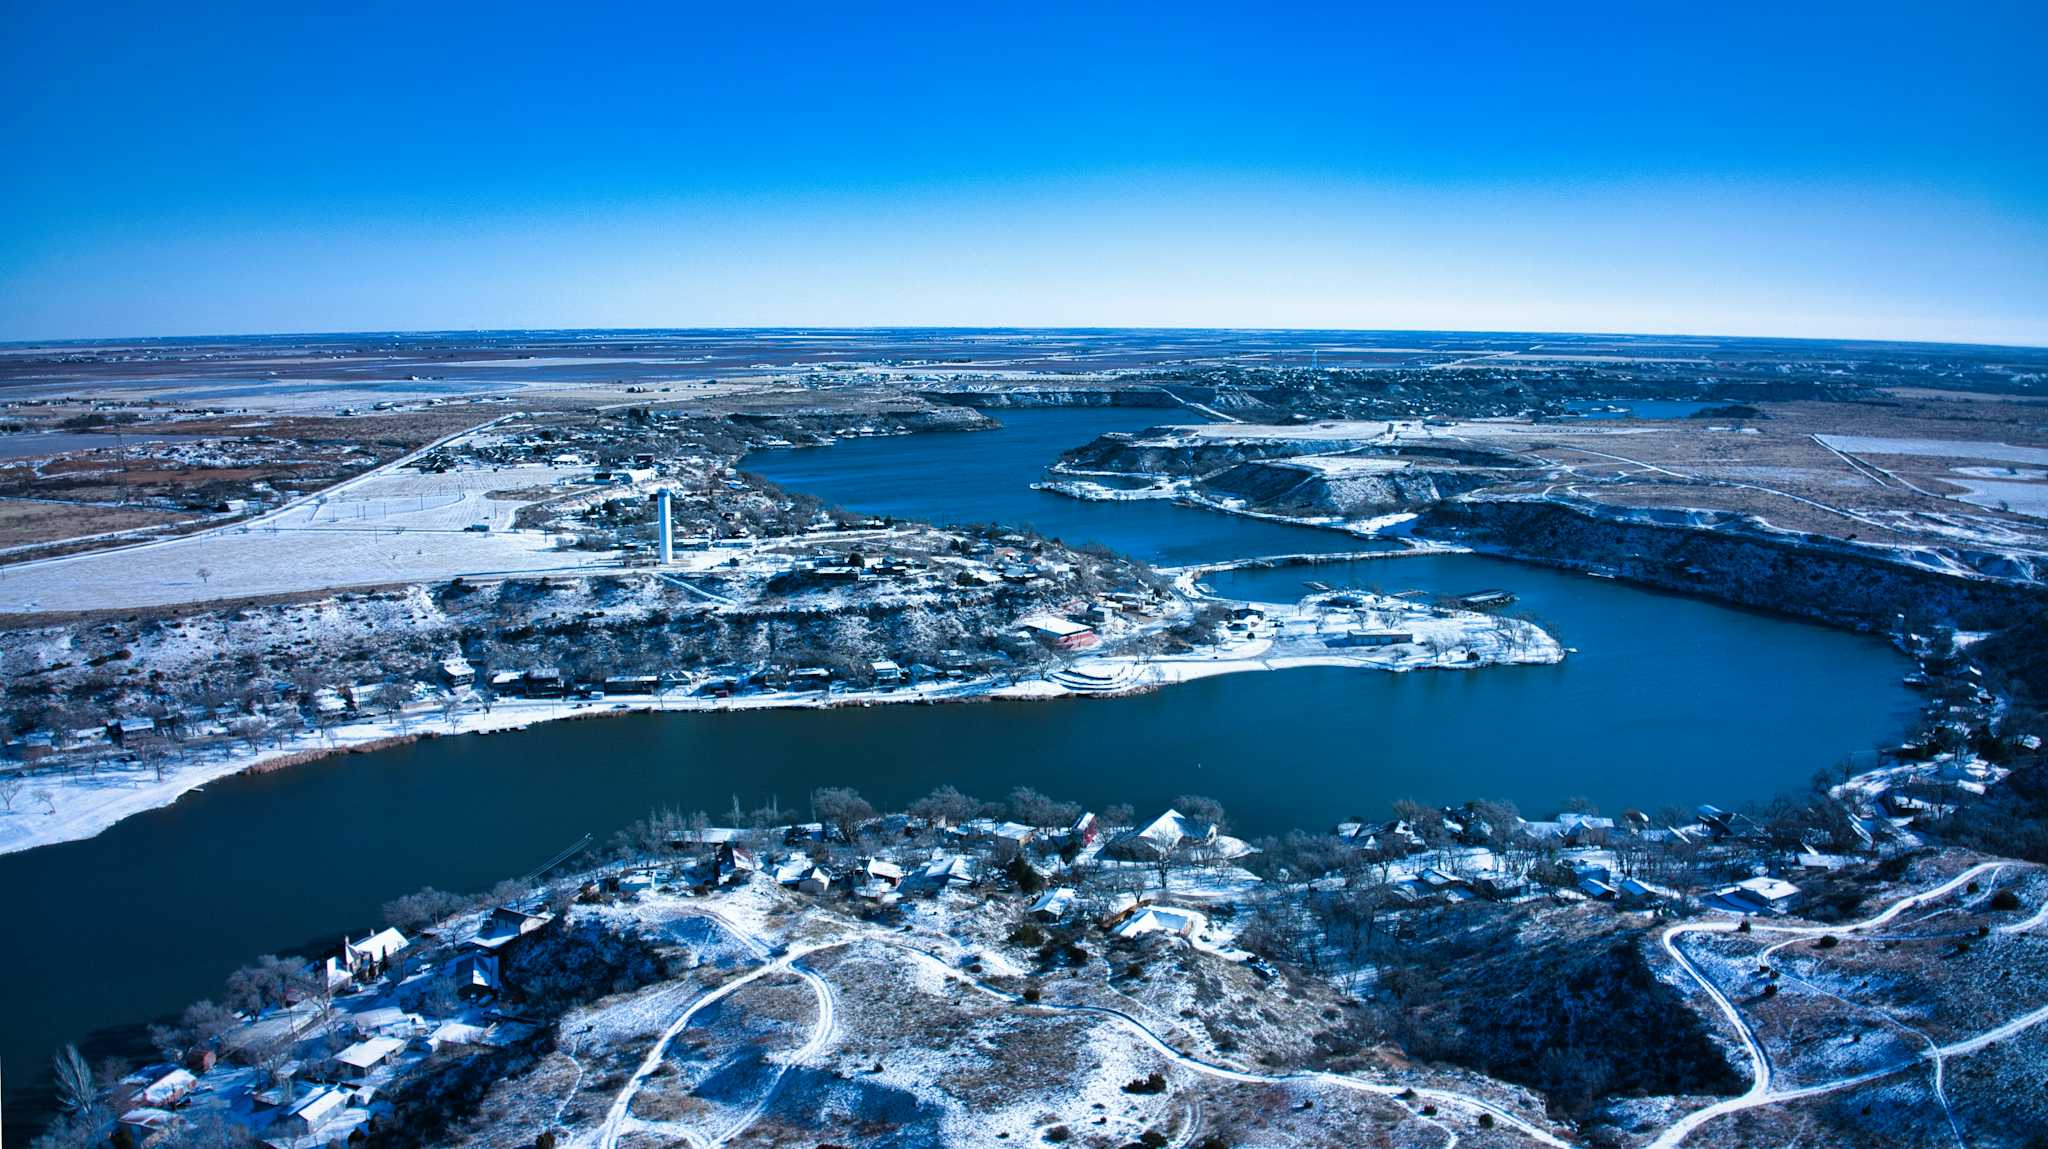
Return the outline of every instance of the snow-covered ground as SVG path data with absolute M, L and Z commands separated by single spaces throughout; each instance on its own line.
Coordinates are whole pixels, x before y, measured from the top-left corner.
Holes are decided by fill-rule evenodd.
M 227 775 L 417 735 L 499 732 L 564 718 L 633 712 L 700 712 L 988 699 L 1037 699 L 1130 694 L 1222 674 L 1321 666 L 1399 671 L 1558 662 L 1565 651 L 1552 637 L 1529 623 L 1471 612 L 1436 612 L 1405 600 L 1342 592 L 1310 597 L 1293 606 L 1258 604 L 1265 617 L 1243 635 L 1184 655 L 1105 655 L 1082 658 L 1038 678 L 1006 683 L 988 679 L 921 683 L 914 686 L 826 693 L 770 691 L 722 699 L 696 696 L 683 689 L 658 696 L 628 696 L 599 700 L 497 699 L 488 710 L 475 698 L 463 702 L 451 716 L 435 701 L 417 703 L 402 716 L 365 717 L 318 732 L 303 732 L 260 750 L 221 749 L 216 757 L 176 760 L 158 778 L 152 768 L 126 767 L 36 775 L 0 816 L 0 853 L 90 837 L 130 815 L 169 804 L 183 795 Z M 1329 646 L 1325 641 L 1361 627 L 1399 630 L 1416 638 L 1414 643 L 1379 647 Z M 1336 606 L 1333 597 L 1358 605 Z
M 529 466 L 428 473 L 387 470 L 328 494 L 302 500 L 254 522 L 128 547 L 11 566 L 0 579 L 0 612 L 63 612 L 153 606 L 495 574 L 553 572 L 604 566 L 617 558 L 608 552 L 559 551 L 554 538 L 538 530 L 512 530 L 511 522 L 522 502 L 489 498 L 488 492 L 538 487 L 586 478 L 590 468 Z M 487 523 L 488 532 L 465 529 Z

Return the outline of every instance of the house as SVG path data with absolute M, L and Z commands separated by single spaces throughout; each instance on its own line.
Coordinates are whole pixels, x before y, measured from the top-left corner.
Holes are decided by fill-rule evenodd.
M 774 873 L 774 878 L 778 885 L 787 886 L 795 886 L 809 875 L 814 866 L 810 859 L 802 855 L 793 855 L 779 863 Z
M 1777 878 L 1759 876 L 1743 880 L 1718 892 L 1718 896 L 1725 902 L 1749 912 L 1763 912 L 1782 914 L 1797 906 L 1802 896 L 1802 891 L 1794 884 Z
M 391 1057 L 403 1049 L 405 1043 L 400 1039 L 388 1037 L 374 1037 L 356 1043 L 336 1054 L 334 1058 L 337 1073 L 344 1078 L 359 1080 L 388 1062 Z
M 1142 905 L 1136 908 L 1110 931 L 1116 938 L 1129 939 L 1149 933 L 1161 932 L 1180 937 L 1191 937 L 1207 923 L 1205 917 L 1196 911 L 1170 907 Z
M 451 1020 L 443 1023 L 427 1036 L 426 1040 L 429 1050 L 438 1050 L 446 1046 L 476 1046 L 484 1043 L 486 1031 L 483 1027 L 463 1022 Z
M 1582 881 L 1590 880 L 1606 883 L 1611 880 L 1611 873 L 1608 867 L 1600 863 L 1579 859 L 1571 862 L 1568 867 L 1575 880 Z
M 553 920 L 553 915 L 548 913 L 532 914 L 508 906 L 499 906 L 487 917 L 469 943 L 472 948 L 488 952 L 498 951 L 514 941 L 543 927 Z
M 1378 647 L 1413 644 L 1415 638 L 1411 632 L 1377 631 L 1354 627 L 1343 634 L 1325 636 L 1324 644 L 1331 647 Z
M 745 882 L 761 869 L 760 863 L 751 852 L 728 841 L 719 843 L 714 858 L 713 869 L 715 880 L 720 884 L 735 884 Z
M 870 667 L 876 686 L 895 686 L 904 685 L 908 680 L 908 676 L 901 666 L 891 660 L 875 660 Z
M 897 901 L 899 897 L 895 886 L 888 881 L 878 878 L 871 878 L 860 883 L 854 890 L 855 895 L 864 900 L 885 905 Z
M 475 669 L 463 657 L 456 655 L 444 659 L 441 665 L 443 675 L 451 687 L 460 688 L 472 685 L 475 680 Z
M 122 1113 L 118 1121 L 119 1127 L 127 1136 L 129 1145 L 151 1145 L 159 1142 L 182 1124 L 181 1118 L 168 1110 L 160 1107 L 140 1106 Z
M 1050 921 L 1057 921 L 1064 917 L 1071 907 L 1076 897 L 1076 891 L 1070 887 L 1058 887 L 1046 891 L 1030 906 L 1028 912 L 1037 917 Z
M 812 866 L 806 874 L 795 883 L 797 889 L 802 892 L 815 895 L 821 895 L 828 891 L 831 884 L 831 875 L 821 867 Z
M 915 880 L 919 885 L 932 888 L 943 888 L 950 885 L 972 885 L 977 879 L 977 861 L 973 857 L 943 852 L 935 852 L 931 859 L 918 872 Z
M 142 1106 L 161 1109 L 175 1108 L 198 1085 L 194 1073 L 182 1068 L 177 1068 L 155 1079 L 137 1094 L 136 1099 Z
M 1576 885 L 1577 890 L 1589 898 L 1597 900 L 1612 900 L 1618 897 L 1617 889 L 1605 881 L 1588 877 L 1579 879 Z
M 115 743 L 125 745 L 146 739 L 157 734 L 157 724 L 154 718 L 146 716 L 124 716 L 110 721 L 107 725 L 107 735 Z
M 1520 896 L 1526 891 L 1527 885 L 1526 879 L 1503 873 L 1481 875 L 1474 879 L 1473 885 L 1476 891 L 1487 898 L 1495 900 L 1508 900 Z
M 1067 830 L 1066 837 L 1069 842 L 1079 846 L 1086 846 L 1093 843 L 1099 835 L 1099 824 L 1095 814 L 1091 812 L 1083 812 Z
M 290 1102 L 274 1127 L 288 1134 L 301 1135 L 312 1134 L 341 1113 L 347 1106 L 350 1095 L 346 1089 L 327 1084 L 314 1089 Z
M 561 670 L 552 668 L 536 668 L 528 671 L 524 676 L 523 683 L 525 692 L 529 697 L 542 698 L 560 698 L 566 693 L 566 682 Z
M 901 884 L 905 873 L 900 865 L 871 857 L 864 867 L 864 873 L 871 879 L 885 882 L 892 888 Z
M 1615 828 L 1614 819 L 1573 812 L 1566 812 L 1558 816 L 1557 823 L 1562 827 L 1567 841 L 1574 844 L 1603 841 Z
M 462 997 L 477 998 L 493 996 L 502 989 L 501 966 L 499 955 L 491 951 L 472 951 L 457 958 L 450 966 L 455 992 Z
M 343 963 L 352 975 L 360 977 L 387 965 L 395 954 L 408 947 L 410 943 L 401 932 L 394 928 L 388 927 L 354 943 L 344 937 L 342 957 Z
M 1038 614 L 1019 619 L 1018 625 L 1027 636 L 1056 649 L 1071 651 L 1090 648 L 1098 644 L 1100 638 L 1092 627 L 1050 614 Z
M 804 667 L 791 670 L 788 675 L 788 687 L 793 690 L 824 690 L 830 687 L 832 675 L 829 669 L 814 667 Z
M 654 675 L 619 675 L 606 677 L 602 682 L 606 695 L 619 694 L 651 695 L 659 690 L 659 677 Z
M 1154 820 L 1122 836 L 1112 847 L 1113 852 L 1129 857 L 1156 858 L 1168 856 L 1184 846 L 1208 844 L 1216 840 L 1218 832 L 1216 824 L 1192 818 L 1173 809 L 1169 809 Z
M 1624 877 L 1613 884 L 1622 902 L 1637 905 L 1648 905 L 1672 900 L 1676 896 L 1673 891 L 1646 883 L 1631 877 Z

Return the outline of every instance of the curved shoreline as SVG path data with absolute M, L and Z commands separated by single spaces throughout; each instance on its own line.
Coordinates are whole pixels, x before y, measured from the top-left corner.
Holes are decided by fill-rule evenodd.
M 1476 669 L 1499 665 L 1552 663 L 1563 659 L 1564 650 L 1551 636 L 1525 623 L 1531 633 L 1520 650 L 1456 648 L 1474 657 L 1454 662 L 1388 646 L 1274 651 L 1274 636 L 1211 644 L 1192 654 L 1151 657 L 1111 654 L 1086 657 L 1008 683 L 991 678 L 944 684 L 830 693 L 775 691 L 733 698 L 642 696 L 617 699 L 570 700 L 502 699 L 443 717 L 438 706 L 423 703 L 401 719 L 388 716 L 340 724 L 318 733 L 299 733 L 274 746 L 191 761 L 151 781 L 147 768 L 103 766 L 82 777 L 76 768 L 51 790 L 59 801 L 50 814 L 30 809 L 36 787 L 17 797 L 13 809 L 0 813 L 0 855 L 88 839 L 131 816 L 167 806 L 217 780 L 239 774 L 276 771 L 341 754 L 368 753 L 430 738 L 515 731 L 541 723 L 644 713 L 692 713 L 871 706 L 1129 697 L 1217 675 L 1315 667 L 1353 668 L 1401 673 L 1419 669 Z M 1204 593 L 1199 598 L 1210 603 L 1240 603 L 1276 614 L 1296 607 L 1221 598 Z M 1457 611 L 1452 620 L 1466 625 L 1489 616 Z M 1179 580 L 1196 580 L 1198 568 L 1174 568 Z

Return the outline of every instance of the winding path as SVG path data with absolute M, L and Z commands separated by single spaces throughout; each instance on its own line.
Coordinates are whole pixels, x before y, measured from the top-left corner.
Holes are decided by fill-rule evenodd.
M 1728 933 L 1737 930 L 1736 921 L 1683 922 L 1666 929 L 1659 942 L 1679 967 L 1700 985 L 1731 1023 L 1751 1063 L 1752 1084 L 1743 1094 L 1699 1109 L 1665 1129 L 1646 1149 L 1671 1149 L 1702 1125 L 1728 1113 L 1842 1090 L 1903 1072 L 1916 1062 L 1910 1061 L 1806 1087 L 1783 1090 L 1771 1089 L 1772 1066 L 1752 1027 L 1730 999 L 1676 944 L 1677 939 L 1690 933 Z M 1854 936 L 1889 923 L 1905 912 L 1945 896 L 1985 874 L 1998 872 L 2006 863 L 1990 862 L 1976 864 L 1933 888 L 1900 898 L 1873 917 L 1845 926 L 1771 926 L 1752 923 L 1751 930 L 1792 935 L 1786 941 L 1764 951 L 1771 954 L 1792 941 L 1829 934 Z M 2042 1007 L 1974 1037 L 1945 1045 L 1933 1044 L 1915 1060 L 1932 1061 L 1937 1094 L 1948 1109 L 1942 1083 L 1945 1059 L 1981 1049 L 2048 1021 L 2048 1007 Z M 2027 920 L 1998 928 L 2001 933 L 2019 932 L 2048 920 L 2048 905 Z

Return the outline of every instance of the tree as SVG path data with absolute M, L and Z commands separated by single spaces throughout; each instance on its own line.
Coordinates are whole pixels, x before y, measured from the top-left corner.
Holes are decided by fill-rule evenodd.
M 67 1115 L 88 1122 L 96 1118 L 100 1107 L 98 1092 L 92 1069 L 74 1044 L 68 1044 L 53 1057 L 54 1085 L 60 1110 Z
M 405 708 L 412 698 L 411 683 L 387 682 L 380 685 L 376 691 L 375 700 L 378 707 L 393 717 L 402 736 L 410 730 Z
M 1018 822 L 1037 827 L 1067 826 L 1080 816 L 1080 807 L 1073 803 L 1056 801 L 1029 787 L 1020 786 L 1013 789 L 1009 797 L 1009 815 Z
M 955 825 L 973 818 L 979 809 L 979 802 L 949 785 L 942 785 L 926 796 L 913 802 L 908 811 L 912 816 L 923 820 L 936 827 Z
M 203 585 L 208 585 L 213 572 L 208 567 L 200 566 L 196 572 L 197 576 L 201 579 Z
M 1205 796 L 1184 794 L 1175 799 L 1174 808 L 1194 820 L 1212 824 L 1219 835 L 1228 830 L 1228 820 L 1224 807 L 1219 801 Z
M 41 788 L 34 791 L 31 795 L 31 799 L 44 806 L 46 815 L 54 815 L 56 808 L 55 795 L 48 788 Z
M 873 807 L 852 788 L 822 788 L 813 792 L 812 803 L 814 817 L 827 826 L 838 830 L 847 843 L 856 842 L 860 826 L 876 815 Z
M 0 807 L 11 811 L 15 800 L 23 790 L 25 784 L 19 777 L 11 776 L 0 780 Z

